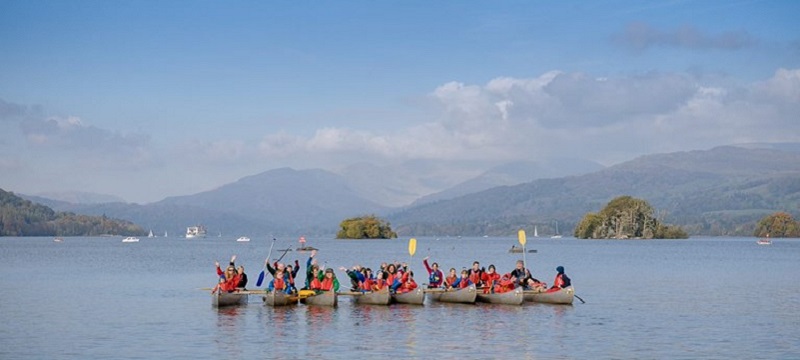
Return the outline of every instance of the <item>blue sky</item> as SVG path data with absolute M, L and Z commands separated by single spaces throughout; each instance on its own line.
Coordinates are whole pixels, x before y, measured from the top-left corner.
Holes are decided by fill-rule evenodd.
M 359 161 L 389 164 L 418 160 L 473 162 L 476 166 L 462 175 L 466 178 L 502 162 L 567 157 L 583 158 L 609 165 L 652 153 L 702 149 L 738 142 L 800 142 L 800 1 L 612 1 L 596 2 L 466 1 L 348 2 L 139 1 L 2 1 L 0 5 L 0 188 L 26 194 L 74 190 L 111 194 L 139 203 L 207 190 L 243 177 L 278 167 L 339 169 Z

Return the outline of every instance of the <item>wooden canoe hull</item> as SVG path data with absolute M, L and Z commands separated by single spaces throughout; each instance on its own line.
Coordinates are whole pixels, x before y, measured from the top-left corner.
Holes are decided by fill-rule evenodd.
M 462 289 L 450 290 L 431 291 L 429 294 L 432 301 L 448 303 L 456 303 L 475 304 L 477 297 L 477 291 L 474 285 L 470 285 L 470 286 Z M 430 289 L 433 290 L 440 290 L 438 289 Z
M 217 291 L 211 295 L 212 299 L 212 307 L 217 308 L 247 304 L 248 300 L 248 293 L 230 292 L 232 293 Z
M 319 306 L 336 307 L 338 304 L 338 296 L 336 292 L 332 291 L 324 291 L 317 294 L 306 297 L 302 297 L 299 302 L 309 305 Z
M 422 288 L 417 288 L 412 291 L 400 294 L 395 293 L 391 295 L 392 299 L 395 303 L 405 304 L 420 305 L 424 305 L 425 294 Z
M 391 295 L 389 291 L 388 287 L 387 287 L 379 291 L 363 293 L 355 296 L 355 302 L 358 304 L 381 305 L 389 305 L 391 301 Z
M 277 291 L 267 291 L 263 297 L 264 304 L 268 306 L 276 307 L 281 306 L 293 305 L 297 304 L 297 297 L 283 292 Z
M 524 296 L 522 288 L 517 288 L 511 291 L 503 293 L 495 293 L 485 294 L 481 292 L 477 292 L 477 301 L 480 302 L 495 304 L 514 305 L 521 305 L 524 301 Z
M 572 304 L 574 300 L 574 290 L 571 286 L 557 291 L 549 292 L 535 292 L 525 291 L 525 301 L 535 302 L 539 303 L 558 304 Z

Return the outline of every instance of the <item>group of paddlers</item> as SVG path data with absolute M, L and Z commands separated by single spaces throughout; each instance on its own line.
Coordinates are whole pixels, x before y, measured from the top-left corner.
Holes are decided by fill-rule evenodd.
M 493 264 L 484 269 L 478 261 L 473 262 L 472 267 L 462 269 L 459 276 L 455 268 L 450 268 L 447 277 L 439 268 L 438 263 L 428 264 L 429 257 L 425 257 L 422 262 L 428 273 L 428 288 L 461 289 L 472 285 L 486 293 L 504 293 L 519 287 L 527 290 L 552 291 L 571 286 L 571 279 L 565 274 L 563 266 L 558 266 L 553 286 L 547 290 L 547 284 L 533 277 L 522 260 L 518 260 L 514 269 L 500 276 Z M 356 265 L 349 269 L 340 267 L 348 276 L 352 285 L 350 290 L 362 292 L 380 291 L 387 287 L 392 293 L 406 293 L 419 287 L 414 278 L 414 274 L 405 263 L 384 263 L 376 271 L 364 266 Z M 315 258 L 316 251 L 312 251 L 306 263 L 306 280 L 303 290 L 324 291 L 339 291 L 340 285 L 333 268 L 320 267 Z M 267 286 L 267 291 L 279 291 L 289 293 L 297 293 L 295 282 L 300 266 L 299 261 L 295 260 L 294 265 L 285 265 L 276 261 L 270 264 L 268 258 L 265 262 L 265 267 L 273 277 Z M 221 279 L 212 292 L 219 290 L 229 292 L 238 289 L 244 289 L 247 284 L 247 276 L 242 265 L 237 269 L 234 263 L 237 255 L 234 255 L 225 271 L 220 270 L 219 262 L 215 262 L 217 274 Z
M 428 288 L 461 289 L 472 285 L 486 293 L 502 293 L 510 291 L 518 287 L 529 290 L 547 291 L 547 284 L 533 277 L 522 260 L 518 260 L 514 269 L 502 275 L 497 272 L 495 265 L 491 264 L 488 268 L 482 268 L 479 261 L 473 262 L 472 267 L 462 269 L 459 276 L 455 268 L 450 268 L 446 277 L 440 269 L 437 262 L 429 265 L 427 256 L 422 262 L 429 274 Z M 553 287 L 549 290 L 554 291 L 571 285 L 571 281 L 564 272 L 564 268 L 559 265 Z

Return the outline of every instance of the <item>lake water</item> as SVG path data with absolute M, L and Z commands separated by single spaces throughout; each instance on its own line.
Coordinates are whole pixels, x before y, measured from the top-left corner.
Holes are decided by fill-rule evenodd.
M 563 264 L 584 304 L 576 299 L 574 306 L 527 304 L 522 306 L 427 304 L 423 306 L 395 305 L 384 307 L 356 305 L 343 295 L 336 309 L 308 307 L 271 308 L 263 306 L 259 297 L 251 296 L 249 305 L 218 310 L 211 307 L 209 292 L 200 290 L 215 284 L 214 260 L 226 264 L 231 254 L 238 254 L 237 264 L 245 265 L 253 289 L 272 238 L 254 236 L 248 244 L 225 238 L 190 240 L 179 238 L 143 238 L 137 243 L 122 243 L 120 238 L 67 238 L 60 244 L 49 238 L 0 238 L 0 315 L 0 359 L 60 359 L 335 358 L 367 357 L 434 358 L 617 359 L 732 359 L 800 359 L 800 240 L 775 239 L 771 246 L 758 246 L 753 238 L 715 238 L 674 241 L 600 241 L 528 238 L 527 247 L 538 251 L 524 255 L 535 277 L 552 284 L 556 266 Z M 507 253 L 517 237 L 500 238 L 419 238 L 413 258 L 408 253 L 408 239 L 357 241 L 308 238 L 308 245 L 319 247 L 318 261 L 334 267 L 362 264 L 375 268 L 383 261 L 410 261 L 420 283 L 426 278 L 421 259 L 428 255 L 446 269 L 468 267 L 475 260 L 496 265 L 501 273 L 508 272 L 522 255 Z M 278 239 L 275 249 L 299 246 L 296 239 Z M 306 261 L 307 253 L 289 252 L 284 260 Z M 344 287 L 348 282 L 344 273 L 336 271 Z

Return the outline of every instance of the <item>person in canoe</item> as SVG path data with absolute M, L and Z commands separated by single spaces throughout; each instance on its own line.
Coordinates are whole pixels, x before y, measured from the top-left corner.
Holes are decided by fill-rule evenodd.
M 490 264 L 486 272 L 483 272 L 481 276 L 481 281 L 484 286 L 484 293 L 489 293 L 493 291 L 496 284 L 500 280 L 501 276 L 497 273 L 495 265 Z
M 299 261 L 295 259 L 295 263 L 294 267 L 287 263 L 285 270 L 285 277 L 287 284 L 291 291 L 296 293 L 297 291 L 295 280 L 300 268 L 299 265 Z
M 413 277 L 413 271 L 404 271 L 399 283 L 397 283 L 392 287 L 392 291 L 399 294 L 409 292 L 417 288 L 418 286 Z
M 553 292 L 571 286 L 571 280 L 565 273 L 564 266 L 559 266 L 556 268 L 557 274 L 555 277 L 553 285 L 547 292 Z
M 305 284 L 303 289 L 311 289 L 311 282 L 318 277 L 319 273 L 319 266 L 314 258 L 316 254 L 316 250 L 312 250 L 310 255 L 306 263 L 306 277 Z
M 474 284 L 471 280 L 470 277 L 470 273 L 467 269 L 463 269 L 461 273 L 461 276 L 454 282 L 452 286 L 453 288 L 462 289 Z
M 237 272 L 240 278 L 238 283 L 237 286 L 238 288 L 245 289 L 248 282 L 248 278 L 243 265 L 239 265 L 237 269 Z
M 360 265 L 355 265 L 352 269 L 348 269 L 345 267 L 340 267 L 340 270 L 344 271 L 348 276 L 351 282 L 351 291 L 360 291 L 364 292 L 367 291 L 371 291 L 371 287 L 374 282 L 374 278 L 372 277 L 371 270 L 368 268 L 361 267 Z
M 479 261 L 474 261 L 471 269 L 469 269 L 468 274 L 470 281 L 478 287 L 482 286 L 483 284 L 481 281 L 483 273 L 486 271 L 480 267 Z
M 493 293 L 503 293 L 511 291 L 516 288 L 516 284 L 513 278 L 510 273 L 505 274 L 496 281 L 491 289 Z
M 234 265 L 233 264 L 237 255 L 233 255 L 230 262 L 231 265 L 228 266 L 224 272 L 221 270 L 219 262 L 215 262 L 216 272 L 219 277 L 220 277 L 217 285 L 213 288 L 211 292 L 213 293 L 219 290 L 221 291 L 232 292 L 236 290 L 240 280 L 240 277 Z
M 311 281 L 311 290 L 320 291 L 335 291 L 335 292 L 339 290 L 339 282 L 332 268 L 328 268 L 317 278 Z
M 437 288 L 441 287 L 444 279 L 443 273 L 439 269 L 439 265 L 435 262 L 429 267 L 428 262 L 429 256 L 427 256 L 423 259 L 423 263 L 429 275 L 429 281 L 428 288 Z
M 524 267 L 524 263 L 522 260 L 518 260 L 516 263 L 515 269 L 511 271 L 511 275 L 515 280 L 517 286 L 521 286 L 527 289 L 542 289 L 546 288 L 546 283 L 541 282 L 537 279 L 533 278 L 529 270 Z
M 386 271 L 385 269 L 386 276 L 385 278 L 387 286 L 394 287 L 395 283 L 400 281 L 402 274 L 398 273 L 398 269 L 396 264 L 391 263 L 386 266 Z
M 455 268 L 450 268 L 449 273 L 444 279 L 443 284 L 442 284 L 445 289 L 450 289 L 454 288 L 458 280 L 458 276 Z
M 278 268 L 275 272 L 273 280 L 270 281 L 268 285 L 268 291 L 275 291 L 284 292 L 288 294 L 292 293 L 291 289 L 286 282 L 285 271 L 283 268 Z

